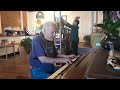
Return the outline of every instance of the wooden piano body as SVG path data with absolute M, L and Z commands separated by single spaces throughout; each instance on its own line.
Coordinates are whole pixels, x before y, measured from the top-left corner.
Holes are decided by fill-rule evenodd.
M 80 57 L 76 59 L 73 63 L 74 64 L 69 65 L 65 65 L 59 69 L 59 70 L 54 73 L 49 77 L 47 78 L 50 79 L 120 79 L 120 70 L 117 70 L 113 69 L 113 67 L 112 66 L 107 64 L 107 61 L 109 50 L 106 50 L 102 48 L 95 48 L 88 51 L 88 52 L 84 54 Z
M 66 64 L 63 66 L 58 70 L 50 76 L 49 75 L 48 79 L 80 79 L 84 78 L 84 74 L 86 71 L 90 63 L 88 62 L 90 57 L 91 57 L 90 53 L 92 50 L 92 49 L 88 51 L 80 57 L 79 57 L 75 59 L 72 60 L 74 61 L 73 64 L 69 65 L 71 64 L 67 65 L 69 64 Z M 86 57 L 86 60 L 84 60 L 85 59 Z M 83 63 L 83 59 L 84 61 Z

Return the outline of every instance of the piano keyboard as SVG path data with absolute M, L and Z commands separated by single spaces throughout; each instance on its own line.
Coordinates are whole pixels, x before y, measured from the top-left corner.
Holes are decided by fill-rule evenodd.
M 50 76 L 46 79 L 53 79 L 57 76 L 69 66 L 71 64 L 66 64 L 63 66 L 58 70 Z M 72 59 L 72 62 L 75 62 L 80 56 L 79 54 L 76 58 Z

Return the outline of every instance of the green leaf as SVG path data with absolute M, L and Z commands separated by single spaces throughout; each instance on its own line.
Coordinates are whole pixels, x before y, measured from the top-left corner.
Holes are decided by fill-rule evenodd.
M 111 28 L 111 24 L 109 22 L 107 25 L 109 32 Z
M 23 46 L 26 52 L 30 51 L 30 48 L 32 40 L 29 38 L 24 38 L 26 39 L 22 39 L 21 42 L 21 46 Z
M 119 31 L 117 30 L 115 30 L 110 32 L 114 35 L 115 35 L 119 34 Z
M 100 24 L 102 23 L 98 24 L 97 24 L 93 26 L 100 27 L 104 30 L 106 30 L 104 31 L 108 30 L 108 27 L 104 24 Z
M 112 26 L 111 30 L 115 30 L 120 27 L 120 19 L 118 19 Z
M 117 31 L 117 27 L 118 29 L 120 26 L 120 19 L 119 19 L 115 22 L 111 22 L 111 21 L 103 23 L 104 24 L 99 23 L 101 24 L 96 24 L 95 26 L 103 28 L 101 29 L 107 32 L 110 32 L 114 34 L 119 34 L 119 31 Z

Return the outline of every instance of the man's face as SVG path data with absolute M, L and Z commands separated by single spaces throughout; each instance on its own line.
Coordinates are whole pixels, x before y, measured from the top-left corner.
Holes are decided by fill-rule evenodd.
M 53 41 L 54 41 L 55 34 L 56 30 L 56 26 L 53 25 L 48 28 L 50 30 L 46 30 L 45 34 L 48 39 L 48 40 Z

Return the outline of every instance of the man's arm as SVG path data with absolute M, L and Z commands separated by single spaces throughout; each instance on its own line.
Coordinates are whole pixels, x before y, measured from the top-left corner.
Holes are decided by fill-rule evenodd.
M 71 28 L 73 27 L 74 26 L 69 23 L 65 21 L 64 21 L 66 26 L 70 28 Z
M 67 57 L 67 56 L 60 53 L 59 54 L 58 52 L 57 57 Z
M 68 58 L 75 58 L 76 56 L 74 54 L 66 55 L 59 53 L 58 53 L 57 57 L 61 57 Z
M 72 64 L 72 62 L 70 58 L 54 58 L 43 56 L 37 58 L 43 63 L 52 63 L 53 64 L 62 62 L 60 63 L 68 63 Z
M 61 19 L 62 21 L 67 27 L 72 28 L 74 26 L 72 25 L 67 22 L 62 18 Z

